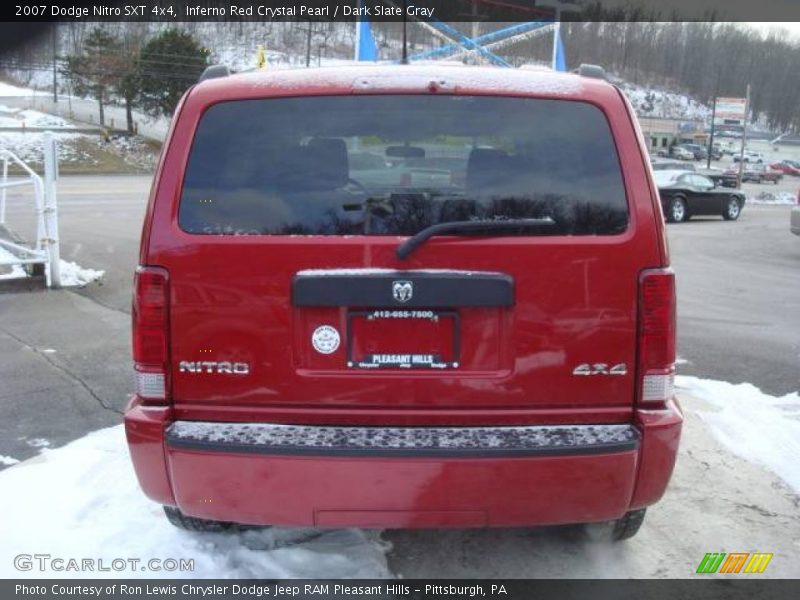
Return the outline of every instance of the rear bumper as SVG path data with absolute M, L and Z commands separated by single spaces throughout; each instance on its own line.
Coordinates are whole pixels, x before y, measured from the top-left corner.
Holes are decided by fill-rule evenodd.
M 600 521 L 618 518 L 629 510 L 656 502 L 664 492 L 674 464 L 682 419 L 678 407 L 671 403 L 665 410 L 641 412 L 633 424 L 454 428 L 336 427 L 173 421 L 171 409 L 143 407 L 134 399 L 125 414 L 126 431 L 137 476 L 146 494 L 157 502 L 176 506 L 190 516 L 251 524 L 330 527 L 448 527 L 525 526 Z

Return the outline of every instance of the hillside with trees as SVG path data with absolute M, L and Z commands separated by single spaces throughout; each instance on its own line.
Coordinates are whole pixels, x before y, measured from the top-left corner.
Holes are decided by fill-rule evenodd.
M 265 49 L 270 65 L 303 67 L 353 57 L 354 24 L 322 22 L 214 23 L 181 23 L 174 30 L 155 23 L 116 23 L 98 24 L 74 22 L 59 25 L 56 46 L 60 88 L 67 93 L 96 97 L 101 104 L 109 100 L 153 114 L 169 114 L 182 90 L 189 86 L 207 63 L 224 62 L 236 69 L 254 68 L 259 46 Z M 743 96 L 747 85 L 751 85 L 751 119 L 766 122 L 774 131 L 799 131 L 800 123 L 800 41 L 780 32 L 766 35 L 739 24 L 706 22 L 676 22 L 646 21 L 644 15 L 631 15 L 637 22 L 564 22 L 562 33 L 569 68 L 585 62 L 598 64 L 630 83 L 681 93 L 709 106 L 714 96 Z M 47 36 L 0 58 L 0 70 L 18 82 L 46 87 L 52 86 L 53 43 Z M 549 62 L 553 38 L 545 33 L 501 48 L 497 52 L 514 65 Z M 382 60 L 400 58 L 402 33 L 401 23 L 374 23 L 374 32 Z M 408 42 L 410 55 L 446 43 L 417 23 L 408 24 Z M 500 23 L 480 23 L 476 29 L 481 35 L 508 25 Z M 461 22 L 455 25 L 471 35 L 473 25 Z M 108 50 L 99 54 L 98 46 Z

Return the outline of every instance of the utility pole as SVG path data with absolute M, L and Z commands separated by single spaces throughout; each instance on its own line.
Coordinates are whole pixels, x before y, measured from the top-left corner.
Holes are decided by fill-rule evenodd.
M 744 153 L 746 141 L 747 129 L 747 123 L 750 100 L 750 84 L 747 83 L 745 105 L 743 118 L 742 139 L 740 151 L 740 156 L 738 173 L 737 178 L 737 189 L 741 189 L 744 161 Z
M 306 62 L 306 67 L 310 67 L 311 57 L 311 52 L 312 30 L 312 21 L 308 21 L 307 39 Z
M 479 34 L 478 11 L 477 0 L 472 0 L 472 15 L 471 34 L 472 40 L 476 40 L 478 38 Z M 475 59 L 477 63 L 479 54 L 475 50 Z
M 57 86 L 57 23 L 52 23 L 52 59 L 53 81 L 53 102 L 58 103 Z
M 710 169 L 711 157 L 713 148 L 715 128 L 715 123 L 717 103 L 717 98 L 719 94 L 720 72 L 718 67 L 717 69 L 717 75 L 716 79 L 712 109 L 711 128 L 710 137 L 707 150 L 707 169 Z
M 707 169 L 710 169 L 714 139 L 717 99 L 716 90 L 715 92 L 715 96 L 713 100 L 712 112 L 711 121 L 711 129 L 709 141 L 707 151 Z
M 403 13 L 402 30 L 402 47 L 401 64 L 408 64 L 407 34 L 407 0 L 403 0 L 403 5 L 402 9 Z

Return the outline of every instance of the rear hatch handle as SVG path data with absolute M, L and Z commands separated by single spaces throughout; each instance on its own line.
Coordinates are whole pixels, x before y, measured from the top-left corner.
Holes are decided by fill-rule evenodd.
M 538 218 L 510 219 L 482 220 L 454 221 L 436 224 L 423 229 L 400 244 L 395 251 L 398 259 L 403 260 L 429 239 L 437 235 L 453 232 L 473 233 L 518 231 L 524 229 L 534 229 L 538 228 L 549 229 L 557 223 L 550 217 Z

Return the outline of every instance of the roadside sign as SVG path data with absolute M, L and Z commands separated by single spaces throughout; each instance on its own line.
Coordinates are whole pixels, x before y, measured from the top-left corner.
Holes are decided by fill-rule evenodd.
M 740 124 L 745 120 L 746 102 L 746 98 L 729 98 L 723 97 L 716 99 L 716 112 L 715 119 L 722 120 L 727 124 Z

